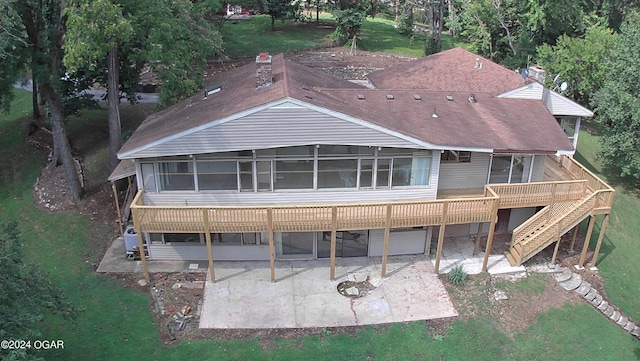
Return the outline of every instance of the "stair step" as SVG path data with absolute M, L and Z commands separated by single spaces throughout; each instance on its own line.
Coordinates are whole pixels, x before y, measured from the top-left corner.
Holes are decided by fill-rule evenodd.
M 629 332 L 633 331 L 636 326 L 634 322 L 630 321 L 629 321 L 624 325 L 623 329 Z
M 561 273 L 554 274 L 554 276 L 555 280 L 559 283 L 564 282 L 568 280 L 572 277 L 573 273 L 568 269 L 564 269 Z
M 591 302 L 598 294 L 598 292 L 593 288 L 591 288 L 587 294 L 583 296 L 588 302 Z
M 598 294 L 589 302 L 593 305 L 597 307 L 598 306 L 603 302 L 603 297 L 599 294 Z
M 617 322 L 616 323 L 621 326 L 625 326 L 629 320 L 628 317 L 621 315 Z
M 515 266 L 514 267 L 519 265 L 516 259 L 512 254 L 510 251 L 508 251 L 504 253 L 507 259 L 511 265 L 511 266 Z
M 572 274 L 572 277 L 568 280 L 563 282 L 559 282 L 559 285 L 568 291 L 574 290 L 580 286 L 582 282 L 582 278 L 580 275 L 576 274 Z
M 591 284 L 585 281 L 574 291 L 576 292 L 582 296 L 584 297 L 591 289 Z

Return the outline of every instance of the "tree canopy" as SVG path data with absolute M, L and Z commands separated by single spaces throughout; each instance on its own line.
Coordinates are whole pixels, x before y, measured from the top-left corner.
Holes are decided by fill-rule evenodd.
M 32 340 L 42 336 L 38 327 L 45 316 L 57 313 L 72 320 L 76 313 L 73 306 L 66 298 L 62 290 L 56 287 L 43 269 L 36 265 L 26 263 L 22 240 L 19 232 L 17 223 L 12 222 L 0 225 L 0 270 L 0 340 Z M 22 360 L 33 359 L 33 355 L 29 354 L 30 349 L 14 350 L 1 348 L 0 353 L 0 359 L 7 360 Z
M 636 13 L 632 15 L 621 25 L 619 34 L 608 57 L 605 65 L 608 70 L 608 76 L 602 87 L 593 95 L 592 104 L 596 112 L 596 119 L 609 129 L 601 138 L 602 148 L 601 154 L 604 164 L 618 170 L 620 177 L 632 177 L 636 182 L 640 181 L 640 127 L 640 82 L 640 45 L 640 15 Z

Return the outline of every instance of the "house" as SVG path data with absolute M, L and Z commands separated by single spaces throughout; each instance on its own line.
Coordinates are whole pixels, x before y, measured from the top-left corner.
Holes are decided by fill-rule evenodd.
M 335 257 L 382 257 L 382 275 L 386 272 L 387 255 L 436 253 L 436 273 L 446 236 L 474 235 L 478 251 L 482 234 L 487 236 L 484 264 L 485 270 L 495 231 L 512 231 L 512 243 L 506 257 L 517 266 L 573 229 L 589 217 L 588 240 L 597 215 L 606 215 L 596 247 L 601 243 L 613 198 L 613 189 L 573 159 L 580 119 L 593 113 L 543 85 L 458 47 L 369 75 L 370 89 L 284 59 L 283 55 L 260 54 L 253 63 L 222 74 L 217 85 L 146 119 L 117 154 L 130 168 L 112 173 L 111 181 L 136 172 L 138 190 L 130 206 L 140 248 L 145 242 L 151 260 L 208 260 L 213 280 L 215 260 L 270 260 L 272 281 L 276 260 L 330 258 L 333 280 Z M 585 264 L 586 242 L 579 265 Z M 571 130 L 567 135 L 561 125 Z

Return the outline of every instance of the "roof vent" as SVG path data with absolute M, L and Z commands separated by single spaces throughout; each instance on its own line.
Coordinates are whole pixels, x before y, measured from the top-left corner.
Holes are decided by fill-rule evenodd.
M 391 94 L 387 94 L 386 97 L 388 100 L 394 100 L 394 96 Z
M 436 107 L 434 107 L 432 115 L 432 118 L 437 118 L 440 116 L 437 114 L 437 110 Z
M 309 91 L 310 89 L 308 87 L 304 86 L 301 88 L 306 91 Z
M 417 94 L 414 94 L 413 97 L 415 100 L 421 100 L 421 96 Z
M 305 98 L 312 99 L 314 98 L 312 96 L 307 94 L 306 96 L 305 94 Z
M 471 103 L 476 103 L 477 101 L 474 94 L 470 94 L 468 100 Z
M 358 94 L 357 97 L 359 100 L 365 100 L 365 95 L 363 94 Z
M 480 58 L 476 58 L 474 68 L 479 70 L 482 69 L 482 61 L 481 63 Z
M 454 100 L 453 96 L 449 95 L 447 95 L 446 98 L 448 101 L 454 101 Z

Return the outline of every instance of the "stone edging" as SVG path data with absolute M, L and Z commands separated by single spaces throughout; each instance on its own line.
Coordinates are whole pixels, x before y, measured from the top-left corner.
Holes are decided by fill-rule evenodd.
M 606 301 L 603 299 L 602 295 L 578 274 L 573 272 L 568 268 L 557 265 L 551 268 L 544 266 L 534 267 L 539 269 L 532 271 L 543 273 L 552 273 L 555 280 L 561 287 L 568 291 L 573 291 L 579 294 L 602 314 L 621 328 L 636 338 L 640 340 L 640 326 L 635 323 Z M 541 268 L 547 268 L 545 271 Z

